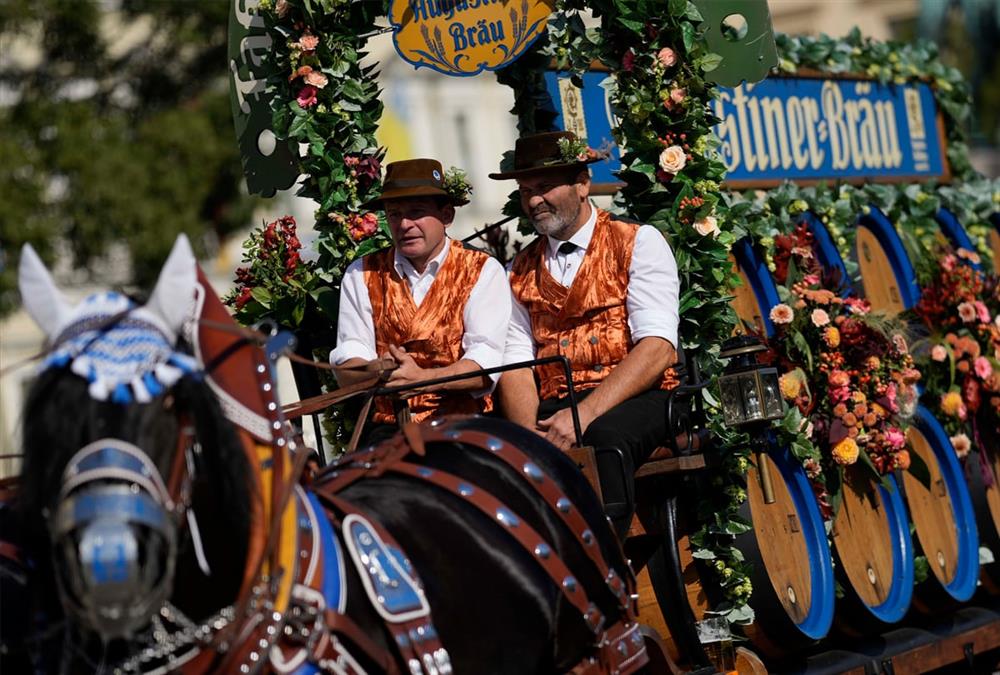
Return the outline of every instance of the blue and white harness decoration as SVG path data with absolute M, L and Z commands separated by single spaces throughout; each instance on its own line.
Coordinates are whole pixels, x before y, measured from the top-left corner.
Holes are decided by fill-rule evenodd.
M 54 342 L 56 347 L 41 364 L 42 370 L 69 365 L 72 371 L 89 382 L 89 394 L 93 399 L 121 404 L 147 403 L 177 382 L 183 376 L 198 369 L 194 358 L 175 351 L 169 336 L 172 332 L 156 315 L 123 295 L 113 292 L 103 292 L 89 296 L 74 310 L 73 317 Z M 111 326 L 105 326 L 109 319 L 120 314 L 125 315 Z
M 357 514 L 350 514 L 344 518 L 342 526 L 346 545 L 357 568 L 365 589 L 374 607 L 383 618 L 395 624 L 429 616 L 430 609 L 423 590 L 412 575 L 412 568 L 401 552 L 388 546 L 368 521 Z

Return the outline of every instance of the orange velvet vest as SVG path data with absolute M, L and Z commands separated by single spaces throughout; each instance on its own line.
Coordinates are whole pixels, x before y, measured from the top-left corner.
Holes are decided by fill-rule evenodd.
M 422 368 L 436 368 L 450 365 L 461 359 L 464 329 L 463 310 L 489 256 L 479 251 L 468 249 L 452 239 L 449 251 L 421 305 L 417 308 L 407 282 L 394 269 L 394 249 L 390 248 L 364 257 L 364 277 L 372 306 L 377 354 L 387 353 L 390 343 L 404 348 Z M 420 421 L 432 416 L 456 413 L 480 413 L 491 409 L 490 397 L 476 398 L 464 392 L 434 392 L 416 395 L 408 400 L 413 420 Z M 391 401 L 385 397 L 377 397 L 373 421 L 380 423 L 396 423 Z
M 626 304 L 629 270 L 638 224 L 613 220 L 608 212 L 599 209 L 593 236 L 582 263 L 569 289 L 563 286 L 549 273 L 544 260 L 547 238 L 541 235 L 525 248 L 515 259 L 511 269 L 510 282 L 514 295 L 528 311 L 539 358 L 564 354 L 570 361 L 576 391 L 595 388 L 633 348 Z M 567 395 L 568 389 L 562 366 L 557 363 L 537 367 L 540 384 L 540 396 L 542 400 Z M 661 389 L 670 389 L 678 384 L 673 369 L 667 369 L 656 386 Z

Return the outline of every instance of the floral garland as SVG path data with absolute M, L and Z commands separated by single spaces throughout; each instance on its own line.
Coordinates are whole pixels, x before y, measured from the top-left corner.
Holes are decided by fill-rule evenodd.
M 978 254 L 962 249 L 954 251 L 939 241 L 920 266 L 918 275 L 922 288 L 921 298 L 913 312 L 929 333 L 918 352 L 927 381 L 925 399 L 931 409 L 941 412 L 938 416 L 949 434 L 952 445 L 960 458 L 965 458 L 973 446 L 987 448 L 982 436 L 1000 440 L 1000 278 L 977 270 L 971 264 L 980 262 Z
M 833 519 L 839 507 L 845 469 L 857 463 L 876 481 L 897 469 L 907 470 L 918 458 L 909 454 L 905 432 L 917 401 L 916 383 L 922 375 L 915 367 L 904 334 L 905 323 L 872 314 L 867 302 L 852 296 L 845 298 L 830 289 L 839 281 L 830 277 L 816 260 L 814 238 L 806 225 L 801 223 L 790 235 L 777 236 L 775 244 L 776 279 L 782 301 L 769 313 L 777 334 L 768 341 L 774 360 L 785 370 L 779 381 L 782 394 L 793 405 L 782 427 L 786 441 L 812 481 L 824 518 Z
M 373 66 L 361 66 L 365 39 L 376 29 L 375 18 L 386 13 L 386 3 L 314 2 L 307 0 L 260 0 L 257 10 L 274 42 L 268 59 L 271 70 L 266 93 L 272 102 L 274 133 L 305 148 L 299 164 L 305 179 L 297 195 L 313 199 L 319 204 L 316 215 L 318 261 L 315 270 L 327 281 L 335 284 L 352 260 L 388 245 L 390 236 L 381 213 L 366 210 L 363 205 L 380 193 L 383 152 L 374 137 L 383 108 Z M 336 316 L 327 316 L 328 321 L 336 322 Z M 288 317 L 276 315 L 282 323 Z

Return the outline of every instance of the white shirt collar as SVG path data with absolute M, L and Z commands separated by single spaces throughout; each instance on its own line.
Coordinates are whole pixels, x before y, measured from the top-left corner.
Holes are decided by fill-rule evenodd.
M 578 246 L 583 252 L 587 249 L 592 238 L 595 229 L 598 209 L 593 203 L 590 203 L 591 213 L 589 218 L 579 230 L 568 240 L 559 240 L 547 235 L 549 257 L 554 258 L 560 245 L 568 241 Z
M 423 273 L 418 273 L 412 263 L 397 250 L 399 249 L 394 249 L 394 266 L 395 270 L 400 277 L 413 279 L 422 277 L 428 274 L 435 276 L 446 258 L 451 247 L 451 239 L 446 235 L 444 239 L 444 245 L 441 251 L 427 263 Z

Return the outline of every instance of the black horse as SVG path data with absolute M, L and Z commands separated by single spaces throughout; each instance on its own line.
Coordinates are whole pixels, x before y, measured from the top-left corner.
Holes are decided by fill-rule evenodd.
M 537 435 L 498 419 L 449 419 L 442 428 L 414 427 L 386 444 L 344 459 L 314 479 L 311 495 L 302 485 L 283 494 L 281 476 L 268 484 L 261 471 L 295 464 L 288 442 L 272 443 L 261 462 L 261 443 L 248 443 L 247 434 L 229 422 L 201 363 L 160 388 L 145 374 L 132 397 L 119 386 L 103 391 L 87 352 L 129 342 L 103 339 L 145 310 L 164 308 L 166 299 L 193 295 L 193 257 L 176 249 L 171 259 L 185 281 L 165 292 L 165 271 L 145 308 L 131 307 L 96 322 L 51 315 L 52 298 L 33 312 L 27 297 L 40 286 L 21 283 L 29 311 L 44 324 L 54 348 L 75 343 L 69 358 L 52 358 L 31 389 L 24 412 L 24 464 L 13 508 L 0 509 L 0 538 L 19 538 L 23 587 L 3 576 L 8 598 L 23 592 L 26 602 L 3 602 L 3 672 L 171 672 L 354 672 L 469 673 L 632 672 L 646 660 L 625 588 L 631 574 L 594 494 L 573 463 Z M 340 547 L 352 512 L 375 523 L 360 539 L 374 533 L 402 552 L 393 559 L 347 544 L 359 564 L 341 564 L 347 604 L 311 614 L 288 570 L 306 568 L 280 562 L 330 544 L 296 545 L 336 531 Z M 406 634 L 388 621 L 378 579 L 395 588 L 409 577 L 417 580 L 432 615 L 410 623 L 410 638 L 436 633 L 442 650 L 407 659 Z M 288 540 L 273 526 L 282 519 L 269 514 L 286 498 L 298 509 L 290 522 L 296 532 L 309 530 L 306 514 L 335 522 L 313 523 L 312 538 Z M 305 661 L 285 661 L 276 650 L 279 639 L 283 650 L 301 648 Z M 491 511 L 473 503 L 472 492 L 503 505 Z M 457 489 L 425 478 L 432 474 L 458 478 Z M 514 463 L 501 457 L 501 445 L 528 458 Z M 566 514 L 582 517 L 586 530 L 575 529 Z M 174 313 L 175 332 L 191 318 Z M 541 539 L 527 548 L 516 536 Z M 548 499 L 534 484 L 551 484 Z M 552 569 L 569 570 L 565 578 L 554 576 Z M 393 460 L 414 470 L 393 469 Z

